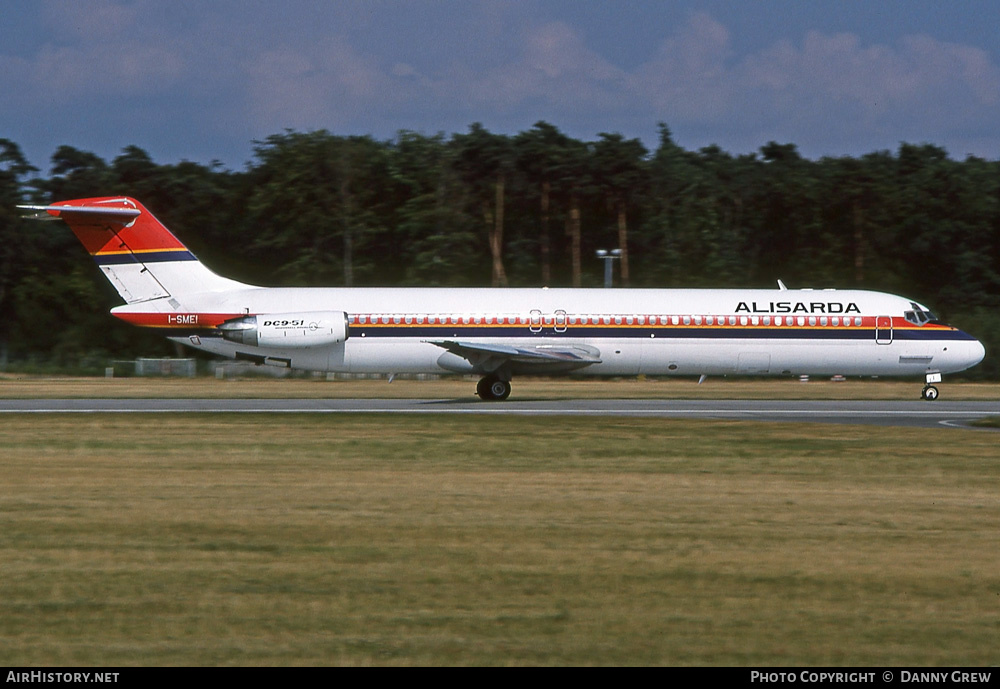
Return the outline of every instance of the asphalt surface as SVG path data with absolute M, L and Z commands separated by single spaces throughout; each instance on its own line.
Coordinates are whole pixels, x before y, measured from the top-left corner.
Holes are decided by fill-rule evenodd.
M 224 413 L 307 413 L 450 414 L 690 418 L 703 418 L 766 422 L 811 422 L 912 427 L 964 427 L 970 420 L 1000 415 L 1000 401 L 784 401 L 750 400 L 510 400 L 499 404 L 465 399 L 25 399 L 21 400 L 0 400 L 0 413 L 178 413 L 191 412 Z

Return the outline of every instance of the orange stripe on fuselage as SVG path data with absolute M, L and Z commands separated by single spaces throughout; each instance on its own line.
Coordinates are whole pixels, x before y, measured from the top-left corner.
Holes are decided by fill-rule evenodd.
M 611 323 L 605 323 L 603 314 L 596 323 L 566 322 L 567 330 L 583 327 L 607 329 L 688 329 L 693 331 L 724 328 L 731 329 L 753 329 L 763 331 L 777 331 L 790 329 L 803 330 L 821 329 L 838 331 L 871 330 L 875 325 L 874 317 L 862 317 L 862 325 L 807 325 L 790 324 L 776 325 L 728 323 L 728 317 L 713 317 L 723 323 L 704 324 L 660 323 L 661 316 L 644 316 L 645 323 L 624 323 L 625 316 L 609 316 Z M 481 316 L 476 323 L 466 316 L 435 316 L 435 323 L 430 323 L 426 314 L 422 318 L 412 317 L 412 323 L 405 323 L 406 316 L 401 314 L 365 314 L 351 316 L 351 327 L 376 328 L 477 327 L 485 329 L 493 329 L 530 326 L 530 318 L 507 316 L 502 318 Z M 189 328 L 194 327 L 213 328 L 228 320 L 245 316 L 247 314 L 191 313 L 143 313 L 126 312 L 113 314 L 118 318 L 136 326 L 159 328 Z M 899 330 L 925 331 L 929 330 L 946 331 L 956 330 L 952 326 L 932 324 L 917 326 L 901 318 L 893 318 L 893 329 Z M 543 327 L 550 330 L 553 323 L 547 322 Z M 623 322 L 615 324 L 614 319 L 621 317 Z M 389 322 L 383 323 L 382 318 L 387 318 Z M 394 322 L 398 315 L 400 322 Z

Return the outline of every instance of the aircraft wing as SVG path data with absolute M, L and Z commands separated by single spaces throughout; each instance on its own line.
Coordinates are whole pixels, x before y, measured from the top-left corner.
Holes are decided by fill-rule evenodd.
M 600 353 L 596 348 L 586 345 L 553 345 L 519 346 L 497 343 L 441 340 L 428 342 L 444 349 L 450 353 L 468 361 L 477 371 L 493 372 L 505 365 L 519 372 L 536 372 L 541 373 L 570 371 L 601 362 Z

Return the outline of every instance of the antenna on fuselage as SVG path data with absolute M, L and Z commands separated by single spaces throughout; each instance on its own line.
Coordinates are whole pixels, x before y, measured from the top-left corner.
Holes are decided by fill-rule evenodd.
M 777 279 L 777 283 L 779 290 L 783 291 L 787 291 L 787 288 L 781 279 Z

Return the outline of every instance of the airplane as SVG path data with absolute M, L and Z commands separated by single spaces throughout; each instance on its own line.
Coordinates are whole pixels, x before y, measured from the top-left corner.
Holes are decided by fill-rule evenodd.
M 126 197 L 100 197 L 18 207 L 40 218 L 65 220 L 126 303 L 111 310 L 112 315 L 133 325 L 157 329 L 174 342 L 217 355 L 260 364 L 315 371 L 393 374 L 452 373 L 480 376 L 476 393 L 484 401 L 507 400 L 513 376 L 566 374 L 620 376 L 645 375 L 850 376 L 925 376 L 921 399 L 937 400 L 942 375 L 970 369 L 984 358 L 985 347 L 972 336 L 937 319 L 927 308 L 906 298 L 874 291 L 787 289 L 779 279 L 777 289 L 372 288 L 274 288 L 249 285 L 217 275 L 203 264 L 137 200 Z

